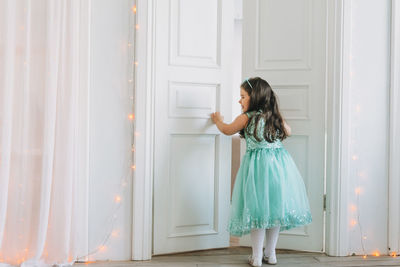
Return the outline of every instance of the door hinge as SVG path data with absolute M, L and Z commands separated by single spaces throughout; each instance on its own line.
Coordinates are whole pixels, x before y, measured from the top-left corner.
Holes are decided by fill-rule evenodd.
M 323 210 L 326 211 L 326 194 L 324 194 L 323 197 Z

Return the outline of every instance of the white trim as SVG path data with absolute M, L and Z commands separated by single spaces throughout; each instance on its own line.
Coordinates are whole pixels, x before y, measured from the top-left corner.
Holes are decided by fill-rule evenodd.
M 135 82 L 135 88 L 136 92 L 135 105 L 136 123 L 135 128 L 135 162 L 136 168 L 133 181 L 132 244 L 132 260 L 146 260 L 151 259 L 152 251 L 152 224 L 153 210 L 152 206 L 153 190 L 153 155 L 154 139 L 153 135 L 154 121 L 154 87 L 152 74 L 154 73 L 153 54 L 154 56 L 153 36 L 155 32 L 154 27 L 153 18 L 155 2 L 152 0 L 137 0 L 137 23 L 140 27 L 136 32 L 136 49 L 135 54 L 138 65 L 136 69 Z
M 340 1 L 327 1 L 329 10 L 333 8 L 334 12 L 328 12 L 328 30 L 327 77 L 327 107 L 326 111 L 327 117 L 327 153 L 326 157 L 327 163 L 326 178 L 327 200 L 326 223 L 326 238 L 325 244 L 326 254 L 333 256 L 347 256 L 348 240 L 347 205 L 348 171 L 349 145 L 347 141 L 349 140 L 349 121 L 347 116 L 342 116 L 349 113 L 349 98 L 348 94 L 349 78 L 349 57 L 351 21 L 351 10 L 350 1 L 338 0 Z
M 392 0 L 391 42 L 391 75 L 390 98 L 390 131 L 389 136 L 390 140 L 389 147 L 389 206 L 388 229 L 388 243 L 389 253 L 394 252 L 400 253 L 400 210 L 399 206 L 400 200 L 400 164 L 399 166 L 400 153 L 400 72 L 400 0 Z

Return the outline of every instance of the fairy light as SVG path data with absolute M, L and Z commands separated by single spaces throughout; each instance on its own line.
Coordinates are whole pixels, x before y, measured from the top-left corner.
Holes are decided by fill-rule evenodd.
M 373 256 L 377 257 L 381 256 L 380 255 L 379 251 L 375 251 L 373 254 Z
M 127 177 L 122 178 L 119 184 L 119 192 L 115 194 L 113 201 L 115 206 L 112 217 L 110 221 L 110 225 L 106 229 L 106 235 L 97 247 L 86 255 L 81 256 L 77 257 L 76 261 L 80 259 L 86 264 L 94 263 L 95 262 L 91 256 L 97 253 L 103 253 L 108 250 L 107 244 L 111 238 L 116 238 L 120 236 L 120 230 L 115 229 L 114 225 L 118 216 L 117 215 L 118 210 L 120 209 L 123 203 L 122 198 L 124 190 L 126 189 L 130 179 L 131 179 L 136 166 L 134 163 L 133 152 L 135 152 L 134 145 L 134 137 L 139 136 L 138 132 L 134 131 L 135 113 L 127 113 L 127 121 L 133 134 L 132 142 L 129 146 L 129 150 L 128 150 L 130 157 L 129 167 Z M 129 49 L 127 50 L 123 50 L 128 52 L 128 58 L 133 57 L 133 60 L 129 61 L 135 64 L 130 64 L 131 68 L 128 69 L 129 74 L 128 75 L 127 83 L 127 87 L 129 91 L 128 98 L 130 105 L 133 104 L 134 98 L 131 91 L 133 90 L 132 84 L 134 83 L 135 69 L 138 65 L 138 61 L 134 61 L 135 55 L 133 47 L 135 47 L 134 43 L 134 39 L 135 31 L 129 31 L 129 39 L 125 46 Z M 137 31 L 139 28 L 139 24 L 135 23 L 136 17 L 130 16 L 130 21 L 131 29 L 135 28 Z M 130 6 L 130 10 L 132 14 L 136 14 L 137 8 L 135 4 Z
M 360 201 L 359 199 L 362 192 L 362 187 L 359 186 L 359 178 L 367 176 L 363 170 L 358 170 L 358 164 L 354 164 L 355 168 L 355 183 L 354 192 L 356 200 L 356 203 L 349 206 L 351 210 L 354 214 L 355 218 L 351 220 L 351 227 L 359 226 L 358 227 L 360 234 L 360 241 L 362 250 L 363 258 L 365 259 L 367 258 L 367 254 L 365 250 L 364 241 L 367 240 L 367 236 L 364 233 L 360 219 Z M 357 145 L 356 140 L 358 140 L 358 132 L 356 131 L 352 133 L 351 140 L 353 150 L 351 158 L 352 161 L 359 161 L 359 153 L 354 146 Z M 353 110 L 354 117 L 352 118 L 357 118 L 361 111 L 361 105 L 358 103 L 356 103 Z M 350 76 L 353 77 L 354 73 L 350 71 Z M 352 124 L 357 123 L 357 121 L 353 121 Z
M 116 230 L 113 230 L 111 234 L 112 237 L 118 237 L 118 233 L 120 233 Z
M 117 197 L 116 195 L 114 199 L 115 203 L 120 203 L 122 199 L 121 196 L 117 195 Z
M 359 187 L 355 188 L 355 192 L 357 196 L 358 195 L 361 193 L 361 189 L 362 188 Z

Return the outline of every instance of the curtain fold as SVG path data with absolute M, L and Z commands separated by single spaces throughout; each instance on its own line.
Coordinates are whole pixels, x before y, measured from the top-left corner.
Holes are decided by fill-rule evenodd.
M 79 19 L 81 15 L 79 0 L 1 0 L 0 5 L 0 265 L 43 266 L 72 264 L 77 257 L 85 254 L 77 243 L 79 237 L 78 206 L 78 177 L 82 164 L 77 161 L 82 143 L 78 126 L 83 125 L 79 110 L 79 97 L 86 88 L 80 87 L 80 57 L 82 53 L 79 40 L 80 34 Z

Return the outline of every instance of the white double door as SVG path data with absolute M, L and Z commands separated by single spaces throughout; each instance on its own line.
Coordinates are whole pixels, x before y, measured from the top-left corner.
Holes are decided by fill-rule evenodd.
M 208 117 L 211 112 L 222 111 L 226 121 L 230 121 L 232 92 L 238 89 L 239 84 L 232 85 L 232 60 L 236 55 L 232 53 L 234 20 L 233 15 L 233 0 L 155 0 L 155 49 L 154 53 L 155 119 L 154 130 L 155 134 L 154 167 L 154 209 L 153 254 L 160 254 L 223 247 L 229 247 L 229 233 L 226 231 L 230 205 L 231 138 L 219 133 Z M 311 101 L 324 101 L 323 95 L 314 91 L 314 84 L 304 83 L 288 86 L 280 82 L 278 94 L 284 98 L 287 103 L 296 105 L 292 108 L 283 106 L 289 120 L 299 118 L 299 122 L 293 120 L 294 137 L 287 144 L 289 149 L 294 151 L 301 168 L 306 166 L 306 183 L 308 190 L 318 190 L 318 192 L 310 192 L 310 202 L 317 201 L 312 210 L 315 221 L 308 229 L 296 229 L 290 235 L 290 243 L 281 243 L 290 248 L 313 250 L 322 250 L 322 221 L 319 220 L 322 215 L 322 184 L 317 179 L 323 179 L 323 121 L 315 120 L 311 112 L 320 111 L 310 108 Z M 248 42 L 244 41 L 244 51 L 255 48 L 250 43 L 256 41 L 255 36 L 264 37 L 258 33 L 257 36 L 251 35 Z M 305 32 L 306 36 L 295 35 L 305 42 L 301 45 L 307 45 L 311 32 Z M 312 1 L 293 1 L 284 2 L 300 2 L 306 6 L 320 7 Z M 281 0 L 272 1 L 248 1 L 253 3 L 278 4 Z M 302 66 L 301 58 L 284 63 Z M 308 8 L 295 19 L 300 19 L 310 14 Z M 243 70 L 247 69 L 249 74 L 255 65 L 244 65 Z M 314 144 L 322 145 L 322 149 L 310 149 Z M 271 76 L 273 81 L 280 81 L 278 76 Z M 313 122 L 303 124 L 301 120 L 307 121 L 307 118 Z M 314 134 L 310 134 L 314 128 L 320 132 Z M 266 40 L 258 40 L 261 44 L 265 45 Z M 310 30 L 311 25 L 301 25 Z M 310 52 L 306 46 L 301 51 Z M 275 45 L 270 49 L 282 49 Z M 307 60 L 313 55 L 305 54 Z M 274 74 L 279 75 L 279 67 Z M 296 104 L 296 99 L 302 102 Z M 283 47 L 284 52 L 289 48 Z M 314 14 L 320 10 L 313 10 Z M 248 10 L 244 12 L 257 12 Z M 262 23 L 270 21 L 258 21 Z

